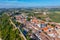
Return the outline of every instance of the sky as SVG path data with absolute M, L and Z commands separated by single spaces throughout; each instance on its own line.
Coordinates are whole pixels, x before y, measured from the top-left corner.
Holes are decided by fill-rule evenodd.
M 25 7 L 37 7 L 50 6 L 60 6 L 60 0 L 0 0 L 0 8 L 12 8 Z

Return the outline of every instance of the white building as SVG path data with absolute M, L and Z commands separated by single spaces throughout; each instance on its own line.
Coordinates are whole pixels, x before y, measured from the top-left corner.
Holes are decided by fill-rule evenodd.
M 48 14 L 46 13 L 48 12 L 43 12 L 44 15 Z

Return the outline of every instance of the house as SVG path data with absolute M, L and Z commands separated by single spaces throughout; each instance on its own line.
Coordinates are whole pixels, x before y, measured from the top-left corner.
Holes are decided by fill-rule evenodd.
M 48 22 L 52 20 L 48 17 L 44 19 Z
M 37 23 L 39 23 L 39 20 L 38 19 L 34 17 L 35 18 L 31 19 L 31 23 L 39 24 Z
M 56 29 L 60 29 L 60 25 L 56 25 L 55 28 Z
M 55 28 L 53 26 L 49 25 L 47 25 L 48 29 L 54 30 L 53 29 Z
M 54 22 L 49 22 L 49 24 L 57 24 Z
M 21 15 L 15 15 L 16 20 L 19 20 L 23 17 Z
M 47 33 L 47 35 L 49 35 L 51 37 L 56 37 L 55 33 L 56 35 L 56 32 L 54 32 L 54 28 L 50 25 L 47 25 L 47 27 L 42 28 L 43 31 Z
M 55 29 L 58 35 L 58 38 L 60 38 L 60 25 L 56 25 Z
M 54 33 L 49 33 L 47 34 L 51 37 L 55 37 Z
M 48 27 L 46 27 L 42 28 L 43 31 L 46 32 L 48 31 Z
M 46 25 L 45 21 L 41 21 L 40 24 L 40 28 L 42 28 L 47 27 L 47 23 Z

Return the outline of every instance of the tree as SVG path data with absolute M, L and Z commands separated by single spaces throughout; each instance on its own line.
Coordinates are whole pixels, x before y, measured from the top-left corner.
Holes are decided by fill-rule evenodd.
M 39 19 L 41 19 L 41 17 L 36 17 Z
M 27 18 L 27 21 L 30 21 L 31 19 L 32 18 Z
M 21 40 L 19 39 L 23 40 L 24 38 L 18 35 L 20 34 L 20 33 L 18 29 L 16 30 L 12 30 L 14 29 L 12 25 L 12 23 L 11 25 L 9 19 L 10 17 L 5 14 L 2 14 L 2 18 L 1 16 L 0 20 L 1 18 L 0 23 L 0 38 L 2 38 L 2 40 L 17 40 L 15 39 Z M 17 38 L 17 36 L 18 36 L 18 37 Z

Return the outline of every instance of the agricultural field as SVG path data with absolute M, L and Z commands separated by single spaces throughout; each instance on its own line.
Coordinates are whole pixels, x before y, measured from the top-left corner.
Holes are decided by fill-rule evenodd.
M 52 21 L 60 23 L 60 12 L 58 11 L 56 11 L 48 15 L 52 20 Z

